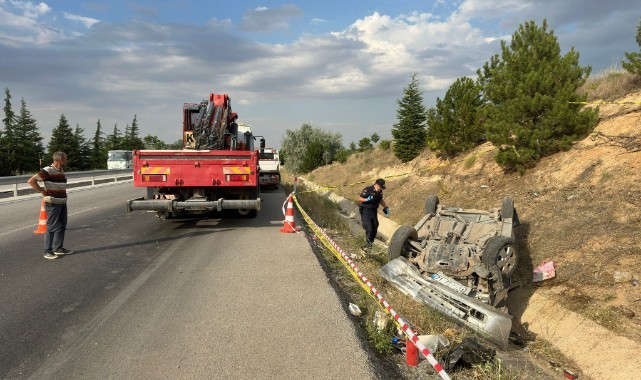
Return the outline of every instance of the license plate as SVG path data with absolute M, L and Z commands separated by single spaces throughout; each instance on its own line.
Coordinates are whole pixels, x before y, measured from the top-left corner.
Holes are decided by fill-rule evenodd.
M 472 289 L 440 273 L 431 274 L 431 278 L 442 284 L 459 292 L 465 295 L 469 295 L 472 291 Z

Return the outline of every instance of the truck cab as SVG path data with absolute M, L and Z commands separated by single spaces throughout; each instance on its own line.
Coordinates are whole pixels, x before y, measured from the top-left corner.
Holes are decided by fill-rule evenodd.
M 280 181 L 280 159 L 278 150 L 273 148 L 262 148 L 259 152 L 259 166 L 260 170 L 259 181 L 260 185 L 269 187 L 278 188 Z

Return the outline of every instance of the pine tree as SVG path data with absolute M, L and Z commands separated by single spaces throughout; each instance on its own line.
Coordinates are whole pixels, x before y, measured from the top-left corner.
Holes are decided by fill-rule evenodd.
M 622 61 L 622 67 L 629 72 L 633 74 L 641 75 L 641 52 L 625 52 L 625 55 L 629 62 Z M 637 27 L 636 42 L 641 48 L 641 19 Z
M 404 95 L 402 99 L 397 100 L 398 105 L 397 114 L 398 123 L 393 126 L 392 133 L 395 142 L 393 146 L 394 153 L 401 161 L 406 162 L 410 161 L 419 155 L 426 146 L 426 112 L 423 103 L 423 96 L 419 89 L 419 80 L 416 78 L 417 74 L 413 74 L 411 78 L 411 82 L 404 90 Z
M 52 162 L 52 155 L 57 151 L 66 152 L 69 162 L 67 166 L 67 170 L 71 171 L 76 167 L 77 163 L 75 160 L 80 159 L 75 155 L 80 151 L 74 132 L 71 128 L 64 114 L 61 114 L 58 125 L 52 130 L 52 135 L 48 147 L 48 157 L 49 162 Z
M 118 150 L 123 149 L 121 141 L 122 141 L 121 133 L 116 124 L 115 123 L 114 128 L 112 134 L 107 136 L 107 150 Z
M 139 136 L 139 129 L 137 119 L 137 115 L 134 115 L 130 130 L 129 141 L 129 150 L 133 150 L 144 149 L 144 143 Z
M 119 145 L 120 145 L 120 149 L 127 150 L 131 150 L 131 129 L 129 124 L 127 124 Z
M 34 172 L 38 170 L 44 157 L 44 147 L 42 142 L 43 138 L 38 130 L 36 121 L 31 115 L 30 111 L 27 109 L 25 100 L 22 98 L 20 113 L 17 119 L 14 131 L 15 138 L 19 143 L 14 147 L 15 159 L 15 164 L 14 171 L 16 175 L 21 174 Z
M 481 96 L 481 86 L 469 78 L 463 77 L 457 79 L 447 91 L 443 99 L 437 98 L 435 108 L 430 108 L 427 113 L 427 122 L 428 126 L 427 135 L 428 145 L 433 149 L 438 151 L 440 156 L 451 157 L 475 146 L 482 138 L 484 134 L 477 120 L 477 113 L 483 103 Z
M 107 153 L 105 147 L 105 142 L 101 128 L 100 118 L 98 120 L 96 126 L 96 131 L 92 140 L 91 153 L 92 169 L 107 169 L 106 162 Z
M 15 149 L 19 144 L 16 140 L 14 130 L 16 122 L 16 117 L 13 111 L 11 101 L 11 95 L 9 89 L 5 87 L 5 99 L 3 125 L 4 129 L 0 138 L 0 157 L 2 163 L 0 170 L 2 175 L 9 175 L 15 171 L 16 164 Z
M 76 159 L 74 160 L 73 167 L 75 170 L 84 171 L 90 170 L 92 166 L 91 144 L 84 135 L 84 129 L 79 126 L 77 123 L 74 132 L 74 138 L 78 148 L 77 154 L 75 155 Z
M 564 57 L 560 56 L 560 47 L 552 31 L 547 31 L 547 23 L 545 19 L 541 28 L 533 21 L 527 22 L 516 31 L 509 46 L 505 41 L 501 42 L 501 57 L 495 55 L 478 72 L 484 95 L 488 103 L 481 111 L 488 140 L 500 148 L 495 159 L 507 172 L 517 170 L 522 173 L 526 168 L 534 165 L 540 158 L 569 148 L 574 140 L 587 134 L 595 125 L 598 110 L 584 109 L 574 102 L 585 101 L 587 95 L 580 95 L 576 92 L 589 75 L 591 67 L 583 68 L 579 66 L 579 53 L 572 48 Z
M 369 150 L 373 148 L 372 142 L 371 142 L 370 138 L 365 137 L 361 139 L 358 141 L 359 151 L 363 152 L 367 150 Z

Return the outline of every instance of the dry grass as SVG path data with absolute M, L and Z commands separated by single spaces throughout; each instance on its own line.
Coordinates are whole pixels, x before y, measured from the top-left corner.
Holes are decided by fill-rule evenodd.
M 588 101 L 613 101 L 621 98 L 628 94 L 641 90 L 641 76 L 629 73 L 623 69 L 617 68 L 611 68 L 588 79 L 584 85 L 579 89 L 579 93 L 588 94 Z
M 347 255 L 355 254 L 359 257 L 354 260 L 358 267 L 399 314 L 411 325 L 417 334 L 436 334 L 447 335 L 455 345 L 468 336 L 474 336 L 472 332 L 459 326 L 439 313 L 408 298 L 378 275 L 378 269 L 387 262 L 387 252 L 378 247 L 374 247 L 374 254 L 364 255 L 359 248 L 364 242 L 362 236 L 354 237 L 344 219 L 340 215 L 336 205 L 313 192 L 304 193 L 305 188 L 299 185 L 297 198 L 300 204 L 318 226 L 324 229 Z M 391 340 L 395 333 L 395 328 L 380 332 L 375 329 L 372 321 L 377 310 L 384 311 L 379 302 L 361 287 L 342 262 L 316 238 L 311 240 L 317 251 L 331 280 L 338 288 L 343 297 L 359 306 L 363 313 L 360 325 L 369 338 L 370 343 L 380 354 L 388 357 L 396 362 L 402 373 L 402 377 L 407 379 L 426 376 L 433 373 L 431 369 L 406 367 L 404 355 L 392 348 Z M 466 369 L 461 369 L 449 374 L 455 379 L 486 380 L 540 378 L 544 377 L 532 377 L 532 366 L 522 364 L 506 366 L 498 356 L 496 360 Z M 283 177 L 285 189 L 291 191 L 291 177 L 284 173 Z M 446 352 L 444 348 L 434 354 L 438 359 Z
M 305 177 L 322 186 L 335 187 L 334 191 L 345 198 L 355 199 L 363 187 L 370 185 L 377 177 L 387 178 L 385 198 L 392 211 L 391 218 L 398 224 L 414 225 L 423 215 L 424 202 L 430 194 L 437 194 L 442 204 L 467 208 L 486 209 L 500 206 L 502 198 L 508 196 L 514 199 L 522 225 L 516 230 L 521 256 L 516 282 L 533 291 L 531 271 L 544 260 L 553 260 L 557 266 L 555 278 L 537 286 L 556 291 L 559 301 L 569 309 L 635 341 L 641 341 L 641 286 L 634 286 L 630 283 L 614 283 L 614 273 L 624 271 L 641 278 L 641 245 L 637 236 L 641 228 L 641 131 L 638 126 L 641 121 L 640 107 L 614 105 L 600 106 L 601 122 L 595 131 L 608 138 L 587 138 L 576 143 L 572 150 L 545 158 L 524 175 L 505 175 L 493 160 L 495 151 L 489 143 L 451 161 L 440 160 L 427 150 L 413 161 L 404 164 L 395 158 L 392 151 L 375 150 L 356 154 L 343 164 L 337 163 L 317 169 Z M 376 270 L 385 263 L 383 257 L 369 256 L 359 260 L 359 266 L 399 312 L 416 326 L 421 334 L 440 333 L 451 325 L 438 314 L 424 311 L 378 277 Z M 583 88 L 591 100 L 615 101 L 625 96 L 625 101 L 641 101 L 641 93 L 629 94 L 641 90 L 641 78 L 613 68 L 590 79 Z M 316 214 L 322 224 L 331 228 L 338 243 L 354 253 L 362 243 L 362 237 L 353 237 L 347 230 L 341 231 L 340 222 L 332 216 Z M 528 345 L 530 352 L 545 362 L 565 364 L 569 363 L 550 343 L 539 340 Z M 465 374 L 464 378 L 480 379 L 519 378 L 518 372 L 513 377 L 500 364 L 498 369 L 493 364 Z M 370 300 L 338 263 L 333 270 L 344 288 L 354 292 L 354 299 L 363 302 Z M 308 206 L 316 212 L 329 206 L 323 201 L 310 198 Z M 377 304 L 365 306 L 369 314 L 363 319 L 371 320 Z M 461 331 L 459 339 L 467 333 Z

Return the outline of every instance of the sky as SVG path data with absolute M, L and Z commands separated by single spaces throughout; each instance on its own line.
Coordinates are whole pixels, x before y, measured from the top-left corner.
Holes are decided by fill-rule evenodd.
M 580 0 L 338 1 L 334 0 L 286 2 L 274 1 L 135 0 L 83 1 L 62 0 L 41 2 L 0 0 L 0 87 L 9 89 L 14 112 L 18 113 L 23 98 L 36 121 L 46 144 L 63 113 L 72 127 L 80 126 L 89 140 L 94 136 L 98 119 L 106 135 L 112 133 L 115 125 L 122 133 L 136 115 L 141 137 L 151 134 L 168 143 L 181 139 L 183 103 L 203 101 L 211 93 L 228 93 L 240 122 L 251 125 L 255 134 L 266 138 L 268 147 L 279 148 L 286 130 L 296 130 L 306 123 L 330 133 L 340 133 L 345 147 L 375 133 L 384 139 L 391 139 L 391 128 L 397 121 L 397 101 L 416 73 L 427 108 L 433 107 L 458 77 L 476 78 L 476 71 L 500 51 L 500 40 L 508 42 L 520 25 L 533 20 L 541 27 L 544 19 L 559 41 L 562 56 L 573 48 L 580 53 L 580 66 L 592 66 L 592 77 L 620 67 L 625 52 L 640 51 L 635 38 L 641 14 L 637 3 L 627 0 Z

